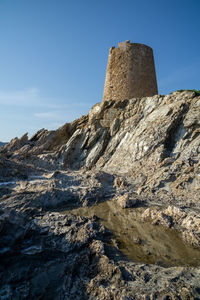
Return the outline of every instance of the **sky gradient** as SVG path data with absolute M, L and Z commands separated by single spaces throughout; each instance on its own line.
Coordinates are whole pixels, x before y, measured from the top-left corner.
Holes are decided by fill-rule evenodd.
M 41 128 L 54 129 L 87 113 L 91 107 L 102 99 L 109 47 L 117 46 L 118 42 L 129 40 L 133 42 L 147 44 L 153 48 L 158 84 L 159 94 L 167 94 L 178 89 L 200 89 L 200 20 L 199 16 L 200 6 L 200 0 L 139 0 L 100 0 L 10 0 L 0 0 L 0 122 L 0 141 L 8 141 L 16 136 L 20 136 L 27 132 L 31 135 Z

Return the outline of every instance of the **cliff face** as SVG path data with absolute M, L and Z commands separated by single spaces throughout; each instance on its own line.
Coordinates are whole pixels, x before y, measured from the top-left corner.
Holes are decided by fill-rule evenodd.
M 165 96 L 158 95 L 151 97 L 129 99 L 121 101 L 104 101 L 93 106 L 88 115 L 84 116 L 53 131 L 42 129 L 29 139 L 26 133 L 21 139 L 16 138 L 0 149 L 0 228 L 1 232 L 0 257 L 4 263 L 0 271 L 2 282 L 0 286 L 0 296 L 15 299 L 32 299 L 38 298 L 67 299 L 132 299 L 199 299 L 200 293 L 199 285 L 200 275 L 199 259 L 200 255 L 200 199 L 199 195 L 200 179 L 200 96 L 190 90 Z M 68 209 L 62 214 L 58 212 L 58 207 Z M 80 210 L 72 217 L 72 207 Z M 107 222 L 102 225 L 97 216 Z M 115 234 L 111 239 L 110 231 Z

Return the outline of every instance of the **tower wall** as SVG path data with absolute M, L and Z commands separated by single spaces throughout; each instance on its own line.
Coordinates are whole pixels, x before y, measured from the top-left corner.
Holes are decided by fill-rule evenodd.
M 112 47 L 110 48 L 109 53 L 107 69 L 103 97 L 103 101 L 112 99 L 113 100 L 120 100 L 133 98 L 138 97 L 152 96 L 158 93 L 156 77 L 154 62 L 153 52 L 152 48 L 143 44 L 134 43 L 130 43 L 130 41 L 126 41 L 118 44 L 118 48 Z

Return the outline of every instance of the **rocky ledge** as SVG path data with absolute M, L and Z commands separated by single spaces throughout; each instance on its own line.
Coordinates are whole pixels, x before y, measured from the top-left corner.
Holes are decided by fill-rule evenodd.
M 193 91 L 183 91 L 164 96 L 160 95 L 144 98 L 119 101 L 106 101 L 95 105 L 87 115 L 54 131 L 41 130 L 29 139 L 26 133 L 21 139 L 15 138 L 9 143 L 0 148 L 0 256 L 1 260 L 0 273 L 0 299 L 200 299 L 199 281 L 200 277 L 199 255 L 200 251 L 200 199 L 199 195 L 200 177 L 200 97 Z M 188 257 L 194 256 L 194 261 L 190 260 L 180 263 L 179 256 L 187 252 Z M 179 243 L 180 239 L 185 252 L 173 250 L 173 243 Z M 130 256 L 123 250 L 127 247 L 136 254 Z M 117 236 L 117 232 L 121 229 L 122 237 Z M 107 200 L 108 206 L 101 206 Z M 169 237 L 177 236 L 170 242 Z M 134 218 L 138 223 L 131 223 Z M 176 259 L 171 258 L 175 252 Z M 138 255 L 143 251 L 143 256 Z

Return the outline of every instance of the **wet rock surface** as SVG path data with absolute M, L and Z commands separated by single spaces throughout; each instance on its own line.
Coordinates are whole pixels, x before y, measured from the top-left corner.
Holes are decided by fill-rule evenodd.
M 87 115 L 54 131 L 42 129 L 29 139 L 26 133 L 22 138 L 16 138 L 0 148 L 0 299 L 164 299 L 200 299 L 200 269 L 199 264 L 200 242 L 200 199 L 199 194 L 200 180 L 200 97 L 190 91 L 163 96 L 159 95 L 147 98 L 118 101 L 106 101 L 95 105 Z
M 22 215 L 12 212 L 1 214 L 1 247 L 0 251 L 1 261 L 1 266 L 0 275 L 1 279 L 0 298 L 3 299 L 75 299 L 83 297 L 85 299 L 86 293 L 84 281 L 89 280 L 91 271 L 88 267 L 93 258 L 92 250 L 93 244 L 100 237 L 103 230 L 94 221 L 82 217 L 64 216 L 57 213 L 48 213 L 33 219 L 27 219 Z
M 143 263 L 128 259 L 120 252 L 120 248 L 110 244 L 111 236 L 108 230 L 98 222 L 97 217 L 93 216 L 88 217 L 76 216 L 70 212 L 48 212 L 28 217 L 26 212 L 1 211 L 0 221 L 1 227 L 1 243 L 0 249 L 1 265 L 0 274 L 1 280 L 0 293 L 1 299 L 127 299 L 142 299 L 148 296 L 157 299 L 163 299 L 167 297 L 187 299 L 186 295 L 199 298 L 199 288 L 200 272 L 199 267 L 182 266 L 170 267 L 159 262 L 155 264 Z M 134 243 L 140 243 L 140 239 L 135 239 Z M 133 235 L 137 232 L 132 229 Z M 122 215 L 120 221 L 125 217 Z
M 115 247 L 119 250 L 129 259 L 135 262 L 141 263 L 154 264 L 165 267 L 180 266 L 200 266 L 200 253 L 199 249 L 195 247 L 191 240 L 184 240 L 182 235 L 178 233 L 174 226 L 169 227 L 167 221 L 158 223 L 158 218 L 153 219 L 153 225 L 147 215 L 148 210 L 144 207 L 136 207 L 127 209 L 119 208 L 115 201 L 110 200 L 88 207 L 81 207 L 70 210 L 62 211 L 63 214 L 71 213 L 77 216 L 94 217 L 94 216 L 98 217 L 99 223 L 106 227 L 113 234 L 109 244 L 116 246 Z M 181 232 L 186 236 L 185 229 Z M 160 217 L 164 215 L 163 213 L 159 212 Z M 191 231 L 189 236 L 192 235 L 192 231 Z

